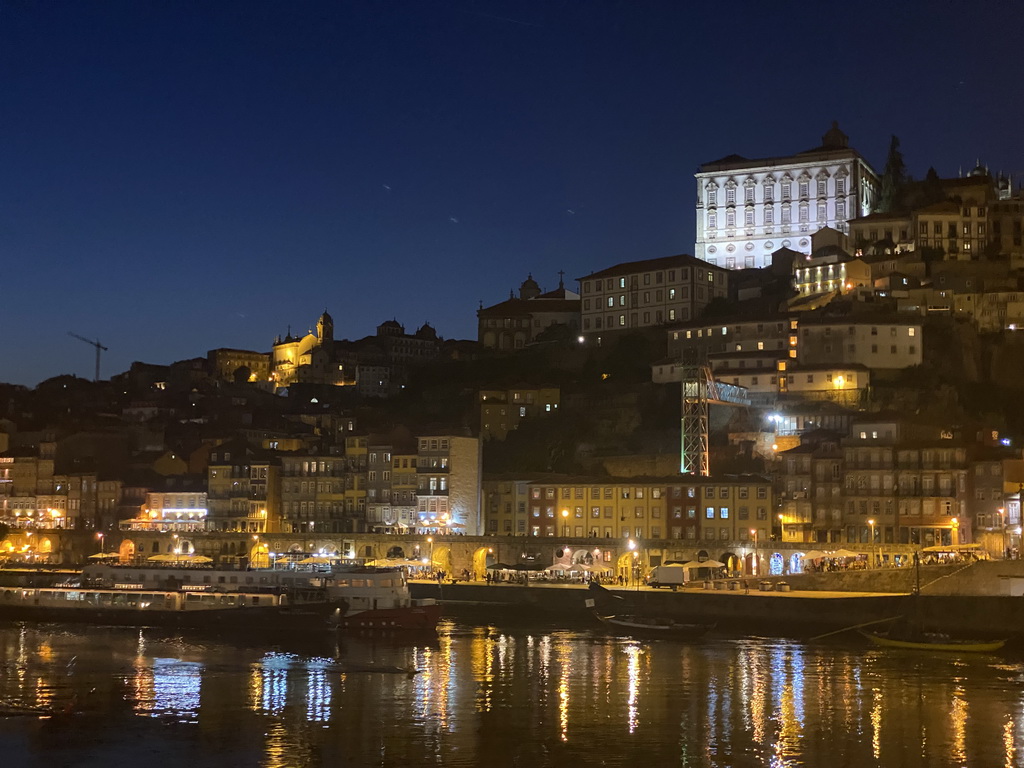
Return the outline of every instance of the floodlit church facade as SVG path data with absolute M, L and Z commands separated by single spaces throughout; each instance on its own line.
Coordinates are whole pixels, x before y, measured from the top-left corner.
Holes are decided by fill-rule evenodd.
M 877 202 L 880 190 L 879 177 L 863 157 L 848 145 L 848 137 L 834 124 L 822 138 L 822 146 L 791 156 L 754 159 L 733 155 L 700 166 L 695 176 L 697 184 L 695 256 L 711 264 L 729 269 L 770 266 L 773 252 L 783 247 L 805 254 L 811 254 L 811 235 L 823 227 L 830 227 L 848 234 L 848 221 L 869 214 Z

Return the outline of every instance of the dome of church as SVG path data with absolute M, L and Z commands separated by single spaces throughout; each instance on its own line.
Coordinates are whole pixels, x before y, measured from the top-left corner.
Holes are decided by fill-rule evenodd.
M 541 290 L 539 285 L 532 277 L 532 272 L 525 281 L 521 284 L 519 293 L 521 299 L 531 299 L 541 294 Z

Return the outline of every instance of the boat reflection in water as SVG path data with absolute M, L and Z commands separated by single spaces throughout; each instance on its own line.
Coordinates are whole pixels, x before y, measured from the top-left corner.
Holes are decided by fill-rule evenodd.
M 1024 711 L 1024 665 L 993 657 L 869 650 L 853 645 L 806 645 L 763 639 L 729 640 L 712 635 L 697 643 L 662 643 L 619 638 L 604 633 L 531 625 L 474 626 L 445 620 L 433 641 L 321 634 L 315 639 L 271 646 L 250 637 L 244 642 L 197 640 L 163 630 L 9 624 L 0 627 L 0 742 L 9 765 L 78 765 L 133 766 L 161 757 L 163 764 L 199 766 L 313 766 L 326 765 L 435 766 L 600 764 L 607 765 L 765 766 L 878 765 L 883 766 L 1020 765 Z

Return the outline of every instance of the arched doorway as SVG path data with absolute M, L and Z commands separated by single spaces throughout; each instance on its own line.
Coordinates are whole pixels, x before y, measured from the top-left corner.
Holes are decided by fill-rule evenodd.
M 621 585 L 625 586 L 632 585 L 636 585 L 640 576 L 639 552 L 634 551 L 622 553 L 616 560 L 615 580 Z
M 125 563 L 133 561 L 136 554 L 136 546 L 133 540 L 126 539 L 122 541 L 118 550 L 119 560 Z
M 769 573 L 772 575 L 782 575 L 784 571 L 784 559 L 782 555 L 776 552 L 771 555 L 769 561 Z
M 486 579 L 487 571 L 487 566 L 492 565 L 497 562 L 492 548 L 488 547 L 481 547 L 476 550 L 473 555 L 472 570 L 471 577 L 474 581 Z
M 406 557 L 403 547 L 399 546 L 393 546 L 387 549 L 386 556 L 387 559 L 405 559 Z
M 451 553 L 449 547 L 435 542 L 430 544 L 430 549 L 428 553 L 432 572 L 441 571 L 450 576 L 452 571 L 451 560 Z
M 270 565 L 269 550 L 267 544 L 261 540 L 257 540 L 249 551 L 249 560 L 252 567 L 257 568 L 268 568 Z
M 729 552 L 721 554 L 720 561 L 724 563 L 728 574 L 732 575 L 741 572 L 742 568 L 742 561 L 735 553 Z

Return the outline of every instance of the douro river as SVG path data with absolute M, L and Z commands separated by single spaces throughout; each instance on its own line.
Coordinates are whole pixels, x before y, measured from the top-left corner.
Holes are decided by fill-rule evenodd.
M 951 654 L 875 650 L 853 639 L 817 644 L 711 635 L 696 641 L 643 641 L 595 629 L 476 618 L 444 621 L 436 638 L 325 637 L 272 643 L 256 638 L 182 636 L 150 630 L 52 625 L 0 625 L 0 752 L 3 767 L 93 766 L 97 768 L 373 766 L 403 768 L 434 766 L 561 768 L 696 766 L 982 766 L 1024 766 L 1024 662 L 1011 655 L 960 657 Z

